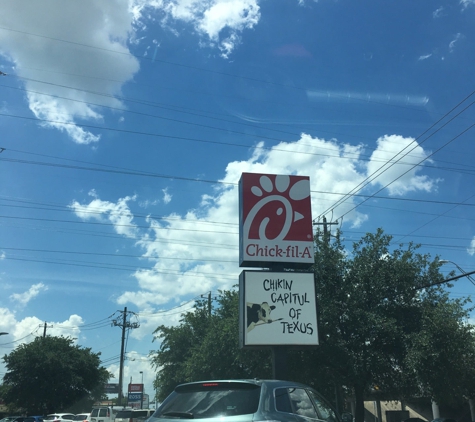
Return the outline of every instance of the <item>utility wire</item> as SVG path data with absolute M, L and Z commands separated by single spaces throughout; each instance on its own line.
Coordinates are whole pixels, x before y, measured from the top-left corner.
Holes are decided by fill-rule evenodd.
M 391 158 L 390 158 L 386 164 L 380 167 L 367 177 L 342 198 L 336 202 L 333 206 L 329 208 L 320 214 L 319 218 L 323 216 L 328 212 L 335 209 L 339 205 L 346 201 L 354 193 L 361 190 L 377 177 L 378 177 L 398 162 L 408 154 L 406 153 L 397 158 L 401 153 L 412 145 L 416 144 L 409 152 L 413 151 L 414 149 L 418 147 L 464 112 L 475 103 L 475 102 L 470 103 L 469 105 L 455 115 L 420 142 L 416 142 L 438 124 L 472 96 L 475 94 L 475 89 L 467 96 L 421 134 L 414 139 L 415 140 L 405 147 Z M 434 154 L 433 153 L 417 164 L 421 163 Z M 386 186 L 376 192 L 376 194 L 385 189 L 388 185 Z M 349 212 L 345 212 L 340 218 L 344 217 Z M 416 166 L 412 166 L 405 174 Z M 351 211 L 357 207 L 358 205 L 350 210 Z M 386 167 L 389 163 L 390 165 Z

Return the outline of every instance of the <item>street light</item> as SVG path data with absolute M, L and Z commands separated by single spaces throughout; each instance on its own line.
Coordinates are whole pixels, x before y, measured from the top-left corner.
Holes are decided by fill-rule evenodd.
M 468 273 L 464 270 L 457 264 L 454 262 L 450 260 L 444 260 L 446 259 L 438 261 L 442 264 L 450 263 L 452 264 L 463 274 L 467 277 L 470 282 L 475 285 L 475 280 L 471 277 L 470 273 Z

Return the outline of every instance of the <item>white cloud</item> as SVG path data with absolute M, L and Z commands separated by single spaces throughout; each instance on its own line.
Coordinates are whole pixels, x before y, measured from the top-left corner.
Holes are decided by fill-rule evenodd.
M 470 6 L 475 6 L 475 0 L 460 0 L 460 4 L 462 4 L 463 8 L 464 9 L 465 9 Z
M 423 175 L 416 175 L 421 171 L 421 167 L 415 166 L 427 156 L 426 152 L 417 143 L 413 138 L 407 138 L 397 135 L 386 135 L 379 138 L 377 142 L 377 149 L 371 154 L 371 159 L 367 166 L 368 172 L 368 176 L 374 180 L 370 183 L 373 185 L 387 186 L 390 195 L 402 195 L 412 191 L 423 191 L 430 192 L 436 189 L 438 180 L 433 180 Z M 392 165 L 384 163 L 389 161 L 393 163 L 400 159 L 400 161 Z
M 475 236 L 471 241 L 470 246 L 467 250 L 467 251 L 471 256 L 475 255 Z
M 461 33 L 457 33 L 455 37 L 449 44 L 449 51 L 452 53 L 454 51 L 456 43 L 461 39 L 463 39 L 463 35 Z
M 442 6 L 438 8 L 433 12 L 433 18 L 435 19 L 441 17 L 444 10 L 444 7 Z
M 135 201 L 136 196 L 121 198 L 116 203 L 100 200 L 97 196 L 96 192 L 93 190 L 88 194 L 95 198 L 87 204 L 81 204 L 77 201 L 73 201 L 69 206 L 75 213 L 77 217 L 85 221 L 93 219 L 102 221 L 105 216 L 114 226 L 115 231 L 120 234 L 130 238 L 135 238 L 137 234 L 137 227 L 133 222 L 134 217 L 128 206 L 128 201 Z
M 427 59 L 431 57 L 432 56 L 432 52 L 431 54 L 423 55 L 419 56 L 418 61 L 422 61 Z
M 238 191 L 237 184 L 243 172 L 308 175 L 311 181 L 312 199 L 312 214 L 317 217 L 342 196 L 335 193 L 346 193 L 363 181 L 368 173 L 366 163 L 359 158 L 364 147 L 329 141 L 303 134 L 297 142 L 283 142 L 270 149 L 265 149 L 263 142 L 257 146 L 248 160 L 231 162 L 227 165 L 221 185 L 213 192 L 203 195 L 199 210 L 190 210 L 184 215 L 171 214 L 166 219 L 156 220 L 149 218 L 150 231 L 136 243 L 144 250 L 143 257 L 148 259 L 153 265 L 152 269 L 137 271 L 134 275 L 138 283 L 138 290 L 125 291 L 118 299 L 119 304 L 133 303 L 141 308 L 175 302 L 179 297 L 200 295 L 212 290 L 231 288 L 238 281 Z M 356 205 L 351 197 L 334 212 L 334 218 L 348 212 L 344 222 L 355 227 L 360 225 L 368 218 L 361 211 L 351 209 Z M 410 179 L 414 189 L 423 183 L 416 184 L 412 175 Z M 387 146 L 382 142 L 381 147 Z
M 2 343 L 8 339 L 8 344 L 11 344 L 12 349 L 23 343 L 28 343 L 32 341 L 37 337 L 41 337 L 44 333 L 44 322 L 36 317 L 29 317 L 19 320 L 16 319 L 15 313 L 6 308 L 0 308 L 0 331 L 9 332 L 8 337 L 2 337 Z M 75 315 L 71 315 L 67 320 L 60 322 L 47 322 L 46 333 L 47 335 L 77 338 L 80 333 L 80 327 L 83 323 L 82 317 Z
M 0 27 L 13 29 L 0 29 L 0 53 L 12 63 L 16 74 L 23 82 L 28 91 L 27 98 L 31 110 L 37 118 L 51 120 L 42 124 L 63 131 L 76 143 L 85 144 L 97 142 L 101 136 L 83 129 L 74 123 L 80 120 L 98 120 L 102 118 L 99 108 L 87 104 L 87 102 L 107 106 L 122 107 L 121 102 L 111 96 L 119 94 L 123 84 L 132 78 L 139 68 L 138 60 L 130 55 L 126 43 L 133 32 L 134 16 L 127 0 L 110 0 L 103 2 L 92 0 L 84 0 L 80 2 L 64 2 L 60 0 L 45 0 L 41 2 L 31 2 L 27 0 L 3 3 L 0 18 Z M 92 92 L 102 92 L 107 96 L 98 96 Z
M 6 255 L 4 251 L 0 251 L 0 260 L 2 260 L 6 258 Z
M 216 0 L 212 1 L 206 0 L 163 0 L 163 2 L 155 3 L 155 7 L 160 8 L 166 15 L 166 23 L 171 19 L 188 22 L 193 25 L 197 32 L 207 37 L 211 43 L 217 43 L 224 57 L 229 55 L 240 41 L 239 35 L 243 30 L 252 28 L 259 22 L 260 16 L 260 8 L 258 4 L 258 0 Z
M 48 287 L 42 283 L 38 283 L 31 286 L 26 292 L 22 293 L 15 293 L 10 296 L 10 300 L 17 302 L 22 306 L 26 306 L 28 303 L 42 292 L 48 290 Z
M 168 189 L 164 189 L 162 190 L 163 194 L 163 202 L 166 204 L 170 203 L 172 199 L 172 195 L 168 193 Z

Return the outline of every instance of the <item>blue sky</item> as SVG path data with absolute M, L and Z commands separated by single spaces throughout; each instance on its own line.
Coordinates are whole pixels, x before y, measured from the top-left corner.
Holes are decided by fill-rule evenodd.
M 314 219 L 340 222 L 347 245 L 381 226 L 397 243 L 420 242 L 422 251 L 454 262 L 466 272 L 475 270 L 474 128 L 475 0 L 428 2 L 384 1 L 139 0 L 98 2 L 91 0 L 76 2 L 18 0 L 3 3 L 0 18 L 0 72 L 0 123 L 0 233 L 0 330 L 10 333 L 0 340 L 1 355 L 42 334 L 45 320 L 48 334 L 72 336 L 81 345 L 101 352 L 104 363 L 117 377 L 121 330 L 110 323 L 124 307 L 135 313 L 141 328 L 129 331 L 124 379 L 138 381 L 143 370 L 147 393 L 152 393 L 153 372 L 146 356 L 160 344 L 152 341 L 155 327 L 178 323 L 180 312 L 191 308 L 196 298 L 230 288 L 238 282 L 238 205 L 237 184 L 242 172 L 309 175 Z M 463 278 L 451 289 L 453 297 L 472 296 L 475 286 Z M 442 271 L 460 270 L 448 262 Z

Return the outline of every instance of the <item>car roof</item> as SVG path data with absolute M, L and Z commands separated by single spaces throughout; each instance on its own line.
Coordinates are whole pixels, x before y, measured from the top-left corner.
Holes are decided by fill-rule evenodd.
M 180 389 L 180 387 L 186 386 L 208 384 L 218 383 L 222 384 L 231 383 L 242 383 L 258 385 L 259 386 L 265 384 L 273 388 L 283 387 L 287 386 L 291 386 L 307 388 L 312 388 L 309 386 L 301 383 L 290 381 L 279 380 L 261 379 L 222 379 L 220 380 L 207 380 L 184 383 L 179 385 L 174 389 Z

